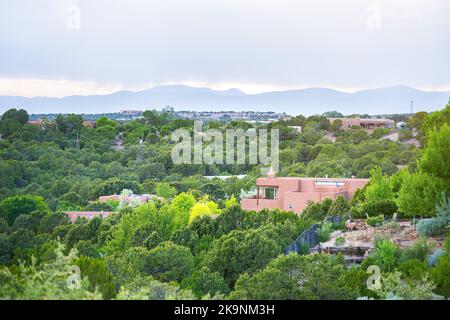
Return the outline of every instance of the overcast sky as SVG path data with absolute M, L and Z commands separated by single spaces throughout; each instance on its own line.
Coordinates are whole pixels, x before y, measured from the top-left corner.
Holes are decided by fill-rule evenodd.
M 107 93 L 123 89 L 137 90 L 163 84 L 179 83 L 222 89 L 236 87 L 248 93 L 276 90 L 320 86 L 348 91 L 401 84 L 427 90 L 450 90 L 450 0 L 314 0 L 309 1 L 291 0 L 9 0 L 0 0 L 0 95 L 49 96 L 61 96 L 75 94 Z

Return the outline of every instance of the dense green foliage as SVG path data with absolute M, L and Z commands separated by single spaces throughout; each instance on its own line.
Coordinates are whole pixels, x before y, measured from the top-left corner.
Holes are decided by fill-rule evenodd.
M 360 266 L 346 267 L 342 255 L 308 254 L 310 248 L 303 248 L 301 254 L 283 255 L 284 249 L 313 224 L 319 223 L 317 235 L 320 241 L 327 241 L 334 230 L 343 227 L 333 225 L 325 220 L 335 216 L 365 218 L 369 224 L 381 224 L 396 213 L 401 217 L 429 218 L 418 221 L 417 229 L 424 236 L 446 237 L 449 231 L 448 114 L 448 107 L 430 115 L 417 114 L 411 120 L 411 128 L 417 129 L 424 146 L 423 150 L 407 144 L 379 139 L 390 131 L 383 129 L 368 133 L 360 128 L 343 131 L 339 122 L 331 124 L 325 116 L 297 117 L 268 124 L 252 124 L 237 121 L 226 123 L 211 121 L 204 126 L 222 131 L 228 128 L 276 128 L 280 130 L 280 176 L 343 177 L 370 177 L 370 184 L 357 192 L 351 202 L 339 197 L 309 204 L 301 215 L 277 210 L 263 210 L 259 212 L 244 212 L 239 205 L 241 194 L 253 190 L 261 166 L 248 164 L 224 165 L 173 165 L 170 156 L 173 145 L 169 133 L 178 128 L 193 129 L 192 120 L 176 119 L 172 110 L 144 112 L 143 118 L 127 122 L 114 121 L 107 118 L 98 119 L 96 128 L 83 127 L 83 117 L 76 115 L 58 116 L 54 122 L 44 121 L 42 127 L 27 124 L 28 114 L 22 110 L 11 110 L 2 115 L 0 126 L 0 299 L 203 299 L 216 298 L 260 299 L 355 299 L 362 296 L 373 298 L 431 298 L 435 293 L 449 298 L 449 244 L 444 250 L 419 242 L 407 250 L 385 239 L 376 241 L 374 250 Z M 380 266 L 386 286 L 377 292 L 367 289 L 367 267 L 373 264 Z M 73 210 L 114 211 L 108 218 L 80 219 L 71 223 L 63 212 Z M 158 195 L 147 203 L 124 201 L 124 197 L 133 193 Z M 99 203 L 98 196 L 121 194 L 121 200 Z M 246 174 L 245 178 L 209 179 L 204 176 Z M 74 266 L 80 269 L 79 282 L 68 283 L 74 276 Z M 302 134 L 288 126 L 303 126 Z M 328 139 L 331 134 L 337 139 L 334 143 Z M 123 150 L 113 147 L 123 142 Z M 397 166 L 408 166 L 399 172 Z M 340 116 L 336 111 L 327 116 Z

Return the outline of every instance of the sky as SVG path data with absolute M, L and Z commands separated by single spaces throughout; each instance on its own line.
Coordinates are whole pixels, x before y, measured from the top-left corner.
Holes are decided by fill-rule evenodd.
M 238 88 L 247 93 L 314 87 L 327 87 L 349 92 L 370 88 L 405 85 L 424 90 L 450 90 L 450 1 L 442 0 L 228 0 L 0 0 L 0 95 L 40 96 L 59 97 L 70 95 L 106 94 L 121 90 L 139 90 L 165 84 L 183 84 L 221 89 Z

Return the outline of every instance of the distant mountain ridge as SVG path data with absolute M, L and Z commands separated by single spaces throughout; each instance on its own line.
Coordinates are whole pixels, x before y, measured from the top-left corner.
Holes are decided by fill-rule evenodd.
M 243 110 L 268 111 L 285 112 L 292 115 L 301 114 L 308 115 L 321 113 L 331 110 L 336 110 L 345 114 L 359 113 L 378 114 L 410 113 L 410 101 L 414 101 L 414 111 L 433 111 L 443 108 L 449 100 L 450 92 L 422 91 L 406 86 L 396 86 L 358 91 L 354 93 L 349 93 L 327 88 L 311 88 L 292 90 L 267 92 L 256 94 L 246 94 L 235 88 L 222 91 L 205 88 L 200 88 L 183 85 L 166 85 L 135 92 L 131 91 L 119 91 L 108 95 L 69 96 L 61 98 L 41 97 L 0 96 L 0 114 L 11 108 L 24 108 L 30 113 L 104 113 L 130 109 L 160 109 L 167 105 L 179 110 L 211 111 L 230 110 L 238 111 Z

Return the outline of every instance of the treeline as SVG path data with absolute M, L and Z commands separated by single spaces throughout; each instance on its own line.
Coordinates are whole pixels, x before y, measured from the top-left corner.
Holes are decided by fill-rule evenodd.
M 173 166 L 170 159 L 171 142 L 167 137 L 174 128 L 192 128 L 189 120 L 173 119 L 171 112 L 146 111 L 143 118 L 122 124 L 105 118 L 97 120 L 97 128 L 85 128 L 79 116 L 72 115 L 41 126 L 28 125 L 23 111 L 12 110 L 4 114 L 0 123 L 3 139 L 0 143 L 0 298 L 7 299 L 262 299 L 338 299 L 377 298 L 429 299 L 450 296 L 450 240 L 441 248 L 436 248 L 433 239 L 447 237 L 450 219 L 449 188 L 449 168 L 450 104 L 445 109 L 425 116 L 414 128 L 423 135 L 424 150 L 396 142 L 380 140 L 380 130 L 369 134 L 357 127 L 345 132 L 333 127 L 324 116 L 292 118 L 289 123 L 276 122 L 267 126 L 280 129 L 281 175 L 348 177 L 371 177 L 370 183 L 349 202 L 342 198 L 310 204 L 301 215 L 279 211 L 243 212 L 239 205 L 241 190 L 251 190 L 260 168 L 254 165 Z M 370 224 L 396 228 L 396 223 L 385 224 L 395 213 L 402 217 L 424 218 L 417 224 L 418 232 L 425 237 L 409 248 L 403 249 L 386 239 L 376 239 L 374 251 L 359 266 L 347 267 L 342 255 L 308 254 L 309 247 L 300 254 L 283 255 L 283 249 L 313 224 L 319 223 L 319 240 L 326 241 L 333 230 L 342 229 L 344 224 L 332 225 L 325 221 L 331 216 L 363 218 Z M 97 203 L 97 196 L 122 193 L 155 193 L 160 197 L 145 204 L 121 202 Z M 74 209 L 116 211 L 107 218 L 81 219 L 72 224 L 61 211 Z M 367 290 L 368 265 L 377 265 L 381 268 L 384 286 L 378 290 Z M 203 175 L 248 174 L 245 179 L 207 180 Z M 126 149 L 118 152 L 111 147 L 119 133 L 123 134 Z M 228 127 L 253 125 L 235 122 L 227 124 L 211 122 L 207 125 L 223 130 Z M 304 129 L 301 134 L 293 130 L 289 125 L 301 125 Z M 336 137 L 335 144 L 325 138 L 330 134 Z M 138 141 L 143 137 L 145 141 L 143 149 Z M 408 166 L 399 171 L 397 165 Z

